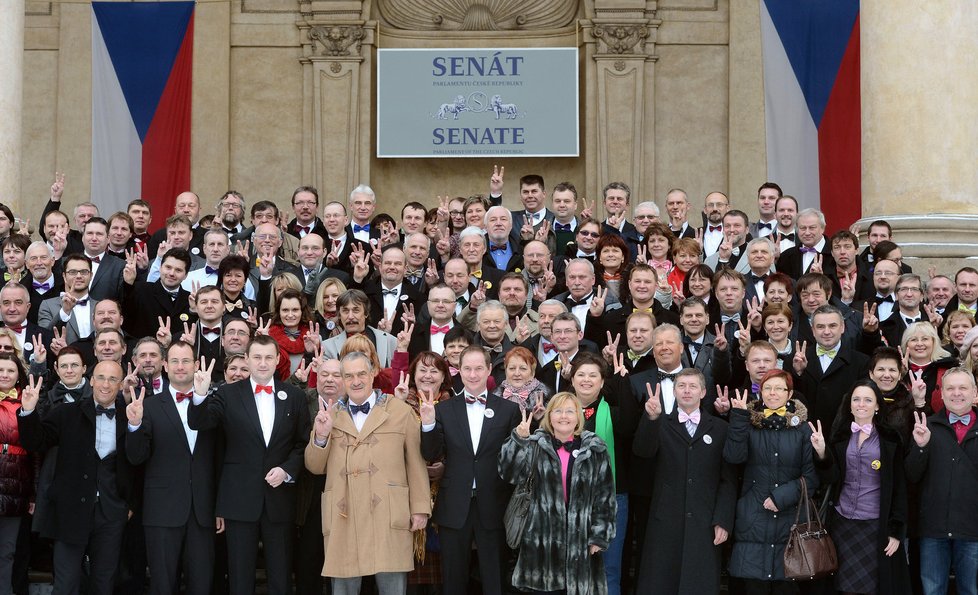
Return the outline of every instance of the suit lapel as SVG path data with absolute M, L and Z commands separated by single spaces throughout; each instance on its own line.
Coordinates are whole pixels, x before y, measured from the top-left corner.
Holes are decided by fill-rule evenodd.
M 171 397 L 169 390 L 159 395 L 160 405 L 165 415 L 174 427 L 175 431 L 183 437 L 183 442 L 187 448 L 187 451 L 190 452 L 190 446 L 186 434 L 183 423 L 180 418 L 175 403 Z
M 376 403 L 371 409 L 359 434 L 361 440 L 381 426 L 389 417 L 385 401 L 384 403 Z M 352 423 L 352 416 L 350 416 Z
M 483 450 L 486 443 L 485 439 L 488 431 L 500 422 L 496 418 L 500 416 L 500 412 L 497 408 L 502 399 L 493 395 L 487 395 L 486 411 L 492 411 L 492 415 L 483 415 L 478 449 L 474 452 L 478 456 Z M 469 418 L 466 411 L 466 418 Z
M 453 413 L 456 417 L 455 423 L 456 427 L 464 428 L 470 451 L 474 456 L 476 452 L 472 444 L 471 435 L 471 429 L 468 418 L 466 405 L 464 399 L 464 392 L 455 398 L 449 401 Z
M 240 390 L 243 394 L 239 398 L 245 410 L 246 414 L 252 421 L 257 432 L 260 443 L 264 445 L 264 437 L 257 406 L 256 397 L 251 391 L 251 382 L 243 382 Z

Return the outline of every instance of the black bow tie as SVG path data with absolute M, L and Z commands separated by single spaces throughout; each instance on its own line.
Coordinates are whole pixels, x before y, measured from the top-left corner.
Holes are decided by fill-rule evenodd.
M 780 241 L 789 240 L 795 243 L 796 239 L 796 235 L 795 232 L 790 234 L 778 234 L 779 238 L 779 243 Z
M 885 302 L 891 303 L 895 303 L 892 295 L 889 295 L 884 297 L 877 296 L 875 299 L 876 304 L 881 304 Z
M 369 402 L 365 402 L 360 405 L 349 404 L 349 408 L 351 415 L 358 413 L 369 414 L 371 407 Z
M 658 374 L 659 383 L 664 380 L 668 380 L 675 381 L 677 374 L 675 373 L 667 373 L 660 370 L 659 369 Z
M 566 298 L 565 302 L 569 309 L 570 308 L 581 306 L 588 306 L 588 300 L 591 296 L 591 293 L 586 296 L 579 301 L 569 296 Z
M 751 282 L 755 284 L 759 282 L 763 282 L 768 276 L 768 274 L 760 275 L 760 276 L 753 274 L 755 273 L 750 273 L 750 278 Z
M 694 346 L 697 348 L 702 348 L 702 338 L 700 341 L 696 341 L 689 337 L 684 335 L 683 338 L 683 343 L 688 346 Z
M 764 223 L 758 222 L 757 224 L 757 228 L 758 230 L 763 229 L 767 229 L 769 230 L 773 229 L 772 223 Z
M 101 405 L 96 404 L 96 416 L 104 415 L 110 419 L 114 419 L 116 412 L 115 408 L 106 408 Z
M 919 317 L 915 318 L 905 318 L 905 322 L 907 326 L 919 322 L 921 322 L 922 319 Z
M 61 397 L 70 396 L 74 401 L 80 399 L 84 388 L 84 385 L 75 388 L 69 389 L 59 382 L 54 388 L 56 395 Z
M 392 295 L 397 296 L 399 291 L 397 287 L 392 289 L 384 289 L 383 288 L 382 293 L 384 296 L 388 295 Z
M 572 452 L 575 447 L 578 441 L 575 439 L 569 441 L 563 442 L 559 440 L 554 437 L 551 437 L 553 446 L 555 450 L 559 450 L 560 448 L 564 448 L 568 452 Z

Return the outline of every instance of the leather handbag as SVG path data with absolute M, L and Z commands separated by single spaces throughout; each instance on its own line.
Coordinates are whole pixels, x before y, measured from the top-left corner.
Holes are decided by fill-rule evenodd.
M 788 542 L 784 555 L 784 578 L 798 580 L 810 580 L 831 575 L 838 570 L 838 560 L 835 546 L 809 497 L 805 480 L 803 476 L 800 480 L 801 496 L 796 513 L 796 519 L 790 530 Z M 802 508 L 806 514 L 806 522 L 800 522 Z
M 516 487 L 510 499 L 504 514 L 504 524 L 506 541 L 509 547 L 515 549 L 520 547 L 522 538 L 529 515 L 529 511 L 533 498 L 536 468 L 537 453 L 540 447 L 536 442 L 530 444 L 534 450 L 531 460 L 526 480 Z

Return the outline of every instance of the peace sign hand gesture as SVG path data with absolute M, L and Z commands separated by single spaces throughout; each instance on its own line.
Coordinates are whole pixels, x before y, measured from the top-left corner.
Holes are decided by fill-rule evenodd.
M 807 356 L 807 340 L 802 342 L 796 341 L 795 344 L 795 353 L 792 362 L 793 369 L 798 375 L 802 374 L 807 367 L 808 363 Z
M 594 290 L 594 294 L 589 306 L 590 316 L 599 317 L 604 313 L 605 307 L 605 301 L 608 294 L 608 289 L 601 286 L 596 286 Z
M 717 397 L 714 403 L 714 407 L 717 412 L 721 414 L 727 413 L 731 408 L 731 403 L 729 397 L 729 387 L 721 387 L 720 385 L 716 385 Z
M 908 372 L 910 383 L 911 394 L 916 408 L 922 408 L 926 406 L 926 396 L 927 388 L 926 383 L 922 380 L 923 370 L 915 372 L 912 370 L 908 370 Z
M 616 334 L 613 340 L 610 331 L 606 331 L 607 337 L 607 341 L 605 346 L 602 350 L 602 355 L 606 362 L 611 365 L 614 365 L 618 350 L 618 345 L 621 337 L 620 333 Z
M 505 166 L 500 167 L 494 164 L 493 168 L 493 172 L 490 178 L 490 195 L 499 195 L 502 193 L 504 182 L 504 176 Z
M 921 412 L 914 412 L 914 418 L 915 422 L 913 432 L 913 436 L 914 440 L 919 447 L 922 448 L 926 447 L 931 437 L 931 432 L 927 425 L 926 415 Z
M 648 398 L 645 403 L 645 411 L 651 421 L 658 419 L 662 412 L 662 404 L 660 400 L 660 386 L 657 382 L 653 391 L 651 383 L 646 383 Z
M 870 333 L 875 333 L 879 327 L 879 321 L 876 315 L 877 311 L 877 306 L 874 302 L 871 307 L 868 302 L 863 304 L 863 331 Z
M 210 387 L 213 370 L 217 359 L 213 358 L 208 366 L 206 362 L 206 358 L 201 355 L 198 368 L 195 372 L 194 377 L 194 391 L 197 395 L 206 396 Z
M 425 391 L 418 390 L 419 408 L 419 413 L 422 425 L 433 425 L 436 421 L 435 409 L 436 395 L 434 389 L 426 394 Z
M 521 408 L 521 414 L 522 420 L 520 424 L 516 426 L 515 429 L 518 437 L 525 439 L 530 437 L 530 431 L 531 421 L 533 417 L 530 411 L 525 408 Z
M 39 376 L 35 382 L 35 377 L 32 373 L 29 377 L 29 381 L 24 387 L 21 392 L 21 406 L 24 411 L 31 411 L 35 410 L 39 400 L 41 387 L 43 380 Z
M 129 387 L 130 397 L 130 401 L 126 407 L 126 414 L 130 425 L 135 427 L 141 425 L 143 413 L 143 400 L 145 396 L 145 385 L 139 389 L 138 397 L 135 388 Z
M 817 425 L 807 422 L 812 432 L 810 440 L 813 447 L 819 459 L 825 459 L 825 447 L 826 445 L 820 420 L 816 420 Z
M 736 389 L 736 398 L 731 398 L 730 400 L 732 409 L 733 408 L 745 410 L 748 408 L 748 403 L 749 391 L 744 391 L 742 392 L 738 389 Z
M 335 399 L 330 399 L 328 403 L 324 401 L 322 397 L 318 397 L 319 405 L 319 409 L 315 418 L 314 422 L 315 440 L 322 442 L 327 440 L 331 432 L 333 425 L 333 417 L 332 413 L 335 406 Z
M 408 397 L 410 381 L 410 374 L 406 374 L 402 370 L 400 373 L 398 385 L 394 389 L 394 393 L 395 397 L 405 402 Z

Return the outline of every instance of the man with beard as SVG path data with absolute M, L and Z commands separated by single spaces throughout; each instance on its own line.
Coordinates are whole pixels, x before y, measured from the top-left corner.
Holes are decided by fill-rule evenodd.
M 356 289 L 352 289 L 341 294 L 337 300 L 337 309 L 339 322 L 343 329 L 341 333 L 322 342 L 322 353 L 325 358 L 337 358 L 348 336 L 363 334 L 376 345 L 381 367 L 389 367 L 397 342 L 395 336 L 373 327 L 367 327 L 367 321 L 370 315 L 370 300 L 364 292 Z
M 525 326 L 528 333 L 527 338 L 538 333 L 537 323 L 539 316 L 535 311 L 527 307 L 527 283 L 524 277 L 518 273 L 508 273 L 499 281 L 499 301 L 505 307 L 507 314 L 507 323 L 505 327 L 505 333 L 508 339 L 515 344 L 521 342 L 518 331 L 521 324 Z M 474 332 L 478 330 L 477 317 L 469 308 L 465 308 L 459 318 L 459 322 L 469 330 Z
M 74 254 L 66 256 L 63 262 L 65 268 L 63 296 L 47 298 L 41 305 L 37 320 L 39 325 L 49 329 L 60 328 L 65 330 L 65 341 L 69 344 L 91 336 L 93 328 L 95 302 L 89 299 L 89 283 L 91 279 L 91 262 L 82 255 Z
M 511 271 L 518 267 L 522 266 L 521 248 L 519 242 L 514 242 L 510 236 L 513 225 L 511 212 L 505 208 L 500 206 L 490 207 L 485 216 L 486 230 L 489 245 L 489 249 L 483 260 L 483 269 L 491 267 L 503 271 Z
M 38 315 L 41 303 L 45 300 L 60 294 L 64 288 L 62 273 L 62 263 L 55 260 L 54 250 L 46 242 L 34 241 L 28 248 L 25 254 L 26 267 L 29 273 L 22 281 L 30 294 L 31 307 L 28 314 L 28 320 L 38 320 Z
M 706 197 L 703 212 L 706 216 L 707 222 L 702 234 L 702 241 L 705 257 L 709 258 L 718 250 L 725 237 L 723 226 L 723 217 L 729 209 L 729 200 L 726 195 L 721 192 L 711 192 Z
M 287 232 L 296 238 L 301 239 L 312 233 L 319 235 L 325 241 L 327 234 L 323 223 L 318 216 L 319 195 L 317 189 L 311 186 L 300 186 L 292 193 L 291 204 L 295 217 L 287 224 Z
M 125 303 L 126 331 L 136 337 L 156 336 L 161 327 L 167 327 L 171 336 L 183 330 L 181 321 L 186 321 L 189 310 L 189 292 L 180 286 L 186 276 L 191 262 L 190 254 L 184 250 L 173 247 L 163 255 L 160 270 L 160 275 L 157 281 L 137 281 L 135 257 L 128 256 L 124 272 L 124 280 L 128 287 Z
M 795 227 L 797 217 L 799 209 L 797 201 L 794 197 L 785 195 L 776 201 L 776 216 L 778 224 L 772 238 L 772 240 L 778 243 L 779 251 L 783 252 L 788 249 L 796 246 L 800 244 L 797 235 Z
M 527 304 L 539 303 L 545 301 L 552 293 L 559 293 L 566 289 L 559 280 L 563 277 L 564 267 L 563 260 L 554 261 L 551 252 L 546 243 L 534 240 L 526 244 L 523 250 L 524 268 L 521 273 L 528 283 L 529 289 L 527 299 Z
M 146 395 L 154 395 L 163 393 L 168 387 L 167 380 L 162 377 L 164 357 L 164 348 L 154 337 L 143 337 L 137 341 L 133 354 L 132 359 L 138 384 L 136 388 L 146 388 Z

